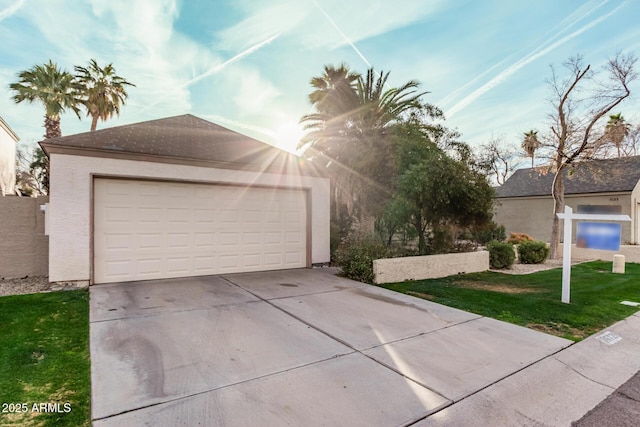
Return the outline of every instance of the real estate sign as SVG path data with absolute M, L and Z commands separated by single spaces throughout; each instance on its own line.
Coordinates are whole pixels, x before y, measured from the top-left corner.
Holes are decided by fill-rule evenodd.
M 604 250 L 619 251 L 621 239 L 621 224 L 612 223 L 586 222 L 578 222 L 576 232 L 576 246 L 581 248 L 598 249 Z

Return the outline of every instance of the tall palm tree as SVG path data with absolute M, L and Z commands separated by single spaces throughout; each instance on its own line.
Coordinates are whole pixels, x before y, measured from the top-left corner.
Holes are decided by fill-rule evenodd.
M 365 134 L 370 131 L 385 132 L 389 127 L 403 117 L 409 111 L 421 108 L 420 98 L 428 92 L 417 93 L 419 82 L 412 80 L 397 88 L 385 89 L 390 72 L 377 74 L 372 67 L 368 70 L 365 78 L 359 77 L 356 89 L 359 101 L 359 109 L 355 113 L 357 120 L 358 131 Z
M 310 80 L 310 84 L 314 89 L 309 95 L 309 99 L 315 111 L 300 118 L 305 125 L 305 129 L 309 131 L 300 143 L 299 149 L 306 145 L 314 148 L 307 153 L 315 153 L 309 157 L 320 157 L 320 160 L 326 163 L 332 183 L 332 214 L 337 218 L 353 212 L 353 201 L 352 174 L 349 166 L 350 160 L 347 139 L 347 132 L 351 126 L 350 119 L 353 111 L 358 108 L 358 99 L 355 89 L 360 74 L 353 72 L 344 64 L 337 66 L 325 65 L 323 74 Z
M 605 128 L 605 132 L 606 138 L 616 146 L 617 150 L 618 158 L 622 157 L 621 156 L 621 145 L 624 139 L 629 133 L 629 127 L 621 113 L 609 115 L 609 120 Z
M 418 83 L 412 80 L 397 88 L 386 89 L 389 73 L 377 74 L 373 69 L 369 69 L 366 76 L 361 76 L 348 70 L 344 64 L 338 67 L 325 66 L 324 74 L 310 81 L 315 90 L 308 96 L 316 111 L 302 117 L 301 122 L 306 124 L 305 128 L 310 131 L 302 143 L 312 145 L 315 153 L 327 158 L 330 172 L 335 182 L 334 202 L 345 201 L 348 206 L 365 208 L 370 213 L 384 206 L 381 200 L 388 196 L 384 190 L 393 174 L 394 160 L 394 149 L 388 131 L 412 110 L 421 108 L 420 97 L 425 93 L 417 93 Z
M 527 155 L 527 156 L 531 157 L 532 165 L 532 169 L 534 166 L 534 161 L 535 151 L 539 148 L 541 144 L 537 138 L 537 131 L 531 130 L 524 134 L 524 139 L 522 143 L 522 147 Z
M 81 102 L 85 107 L 87 111 L 87 115 L 92 117 L 91 127 L 90 130 L 95 132 L 97 125 L 98 119 L 104 121 L 120 113 L 120 106 L 124 104 L 127 97 L 126 86 L 136 86 L 116 74 L 115 69 L 111 63 L 102 68 L 97 63 L 96 59 L 90 59 L 88 67 L 75 66 L 77 83 L 81 86 L 83 95 Z
M 344 62 L 337 67 L 330 65 L 325 65 L 323 75 L 312 78 L 310 82 L 312 86 L 315 90 L 309 94 L 309 101 L 315 106 L 317 111 L 326 111 L 331 109 L 346 101 L 349 105 L 356 101 L 354 90 L 355 85 L 361 74 L 350 71 Z
M 22 71 L 18 74 L 19 81 L 8 86 L 14 93 L 12 98 L 14 102 L 19 103 L 26 101 L 30 103 L 39 102 L 45 107 L 45 138 L 54 138 L 62 135 L 60 125 L 60 115 L 67 110 L 71 110 L 80 118 L 78 106 L 79 89 L 71 74 L 59 68 L 54 61 L 50 60 L 45 65 L 36 65 L 30 69 Z

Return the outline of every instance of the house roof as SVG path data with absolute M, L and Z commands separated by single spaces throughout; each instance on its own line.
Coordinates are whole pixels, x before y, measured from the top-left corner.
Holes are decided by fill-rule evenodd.
M 12 138 L 17 143 L 20 139 L 17 135 L 11 128 L 4 120 L 0 115 L 0 128 L 3 128 Z
M 80 150 L 89 155 L 98 153 L 120 157 L 124 154 L 142 156 L 146 159 L 160 161 L 171 159 L 209 163 L 216 166 L 234 169 L 245 169 L 284 173 L 291 173 L 297 171 L 307 174 L 318 175 L 309 165 L 301 165 L 297 156 L 265 143 L 189 114 L 176 116 L 45 140 L 40 142 L 47 154 L 61 148 Z
M 564 170 L 565 194 L 575 194 L 621 192 L 631 192 L 640 179 L 640 155 L 622 158 L 586 161 L 578 163 Z M 535 196 L 550 196 L 552 184 L 555 174 L 551 172 L 545 173 L 546 168 L 537 167 L 517 170 L 504 184 L 496 189 L 497 198 Z

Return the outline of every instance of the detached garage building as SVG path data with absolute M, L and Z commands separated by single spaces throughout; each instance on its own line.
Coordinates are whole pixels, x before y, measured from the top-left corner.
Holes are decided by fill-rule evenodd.
M 306 267 L 329 261 L 329 180 L 293 155 L 190 114 L 42 141 L 41 145 L 50 158 L 50 202 L 46 210 L 49 236 L 49 280 L 53 282 L 66 281 L 88 281 L 92 284 Z

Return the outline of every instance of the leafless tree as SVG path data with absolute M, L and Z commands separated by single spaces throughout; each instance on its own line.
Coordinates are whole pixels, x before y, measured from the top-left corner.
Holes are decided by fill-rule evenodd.
M 34 196 L 46 195 L 47 191 L 43 182 L 43 172 L 41 162 L 37 161 L 42 157 L 37 155 L 37 151 L 41 149 L 39 147 L 33 148 L 21 144 L 18 148 L 16 158 L 16 189 L 20 191 L 23 195 Z
M 630 96 L 630 83 L 638 77 L 635 70 L 636 56 L 630 55 L 618 54 L 608 60 L 601 73 L 594 72 L 589 65 L 585 65 L 579 55 L 570 59 L 563 65 L 568 75 L 564 79 L 558 76 L 555 69 L 551 67 L 551 78 L 548 83 L 552 92 L 551 102 L 554 109 L 550 115 L 551 122 L 550 133 L 543 144 L 550 159 L 550 171 L 555 174 L 551 190 L 554 201 L 554 211 L 550 247 L 550 258 L 557 258 L 560 235 L 560 222 L 555 214 L 564 211 L 564 181 L 563 172 L 576 161 L 592 158 L 605 139 L 603 135 L 605 126 L 602 122 L 607 119 L 610 112 Z
M 477 156 L 482 166 L 486 169 L 491 180 L 496 184 L 501 185 L 524 163 L 517 147 L 513 145 L 506 144 L 503 137 L 497 137 L 491 139 L 488 143 L 480 145 Z

